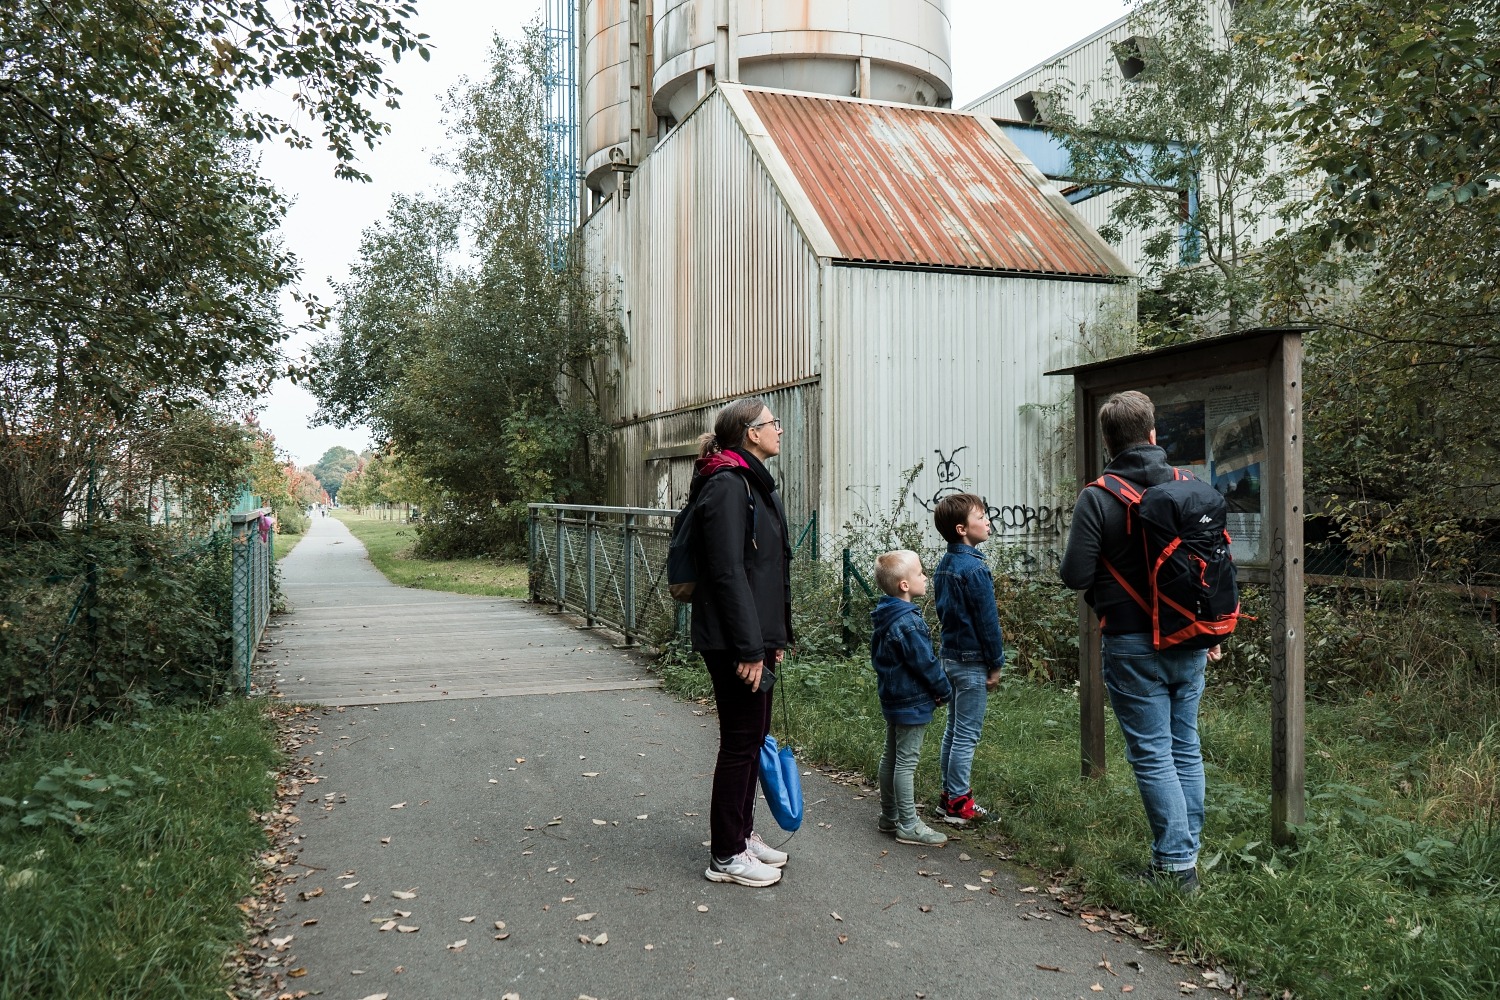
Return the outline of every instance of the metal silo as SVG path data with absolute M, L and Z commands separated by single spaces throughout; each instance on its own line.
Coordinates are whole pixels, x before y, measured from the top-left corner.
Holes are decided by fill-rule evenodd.
M 945 108 L 951 104 L 950 0 L 654 0 L 652 104 L 656 115 L 678 121 L 718 81 Z
M 633 162 L 640 155 L 631 148 L 632 41 L 631 19 L 641 5 L 641 0 L 582 0 L 582 85 L 580 97 L 580 110 L 583 168 L 590 187 L 596 190 L 612 190 L 611 164 Z

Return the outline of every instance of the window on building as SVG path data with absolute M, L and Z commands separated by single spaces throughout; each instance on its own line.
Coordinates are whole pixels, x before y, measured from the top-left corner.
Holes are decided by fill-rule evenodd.
M 1157 44 L 1154 39 L 1142 36 L 1133 36 L 1111 46 L 1124 80 L 1134 80 L 1145 70 L 1147 62 L 1157 53 Z
M 1045 122 L 1053 96 L 1045 90 L 1034 90 L 1016 97 L 1014 102 L 1021 121 L 1041 123 Z

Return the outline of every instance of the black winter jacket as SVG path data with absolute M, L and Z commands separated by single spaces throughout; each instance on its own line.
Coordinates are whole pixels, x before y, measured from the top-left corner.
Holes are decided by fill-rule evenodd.
M 1071 589 L 1084 591 L 1085 599 L 1098 616 L 1103 634 L 1152 633 L 1151 617 L 1125 591 L 1102 564 L 1106 558 L 1143 595 L 1148 589 L 1144 550 L 1140 537 L 1131 540 L 1126 533 L 1125 506 L 1101 488 L 1087 487 L 1080 494 L 1074 509 L 1068 542 L 1060 568 L 1061 581 Z M 1117 475 L 1142 488 L 1173 480 L 1173 471 L 1162 448 L 1154 445 L 1142 445 L 1125 450 L 1106 466 L 1105 472 Z
M 694 650 L 732 653 L 739 662 L 759 662 L 769 649 L 785 649 L 792 641 L 790 609 L 790 544 L 782 504 L 774 481 L 759 460 L 739 450 L 715 454 L 699 461 L 692 489 L 701 491 L 696 543 L 698 581 L 693 595 L 691 638 Z

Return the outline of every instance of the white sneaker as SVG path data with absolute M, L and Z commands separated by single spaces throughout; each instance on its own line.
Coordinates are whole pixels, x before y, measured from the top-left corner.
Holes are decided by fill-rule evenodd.
M 752 832 L 746 842 L 746 851 L 763 864 L 775 868 L 782 868 L 787 862 L 790 855 L 768 845 L 757 832 Z
M 782 871 L 761 863 L 747 849 L 724 862 L 714 858 L 704 874 L 707 879 L 716 882 L 730 882 L 753 887 L 764 887 L 776 884 L 782 877 Z

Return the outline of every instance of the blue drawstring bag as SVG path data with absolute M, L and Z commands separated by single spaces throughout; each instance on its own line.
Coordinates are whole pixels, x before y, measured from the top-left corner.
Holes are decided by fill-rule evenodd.
M 760 751 L 760 781 L 765 798 L 776 822 L 784 831 L 792 832 L 799 829 L 803 819 L 803 799 L 797 762 L 790 748 L 780 748 L 774 737 L 768 733 Z

